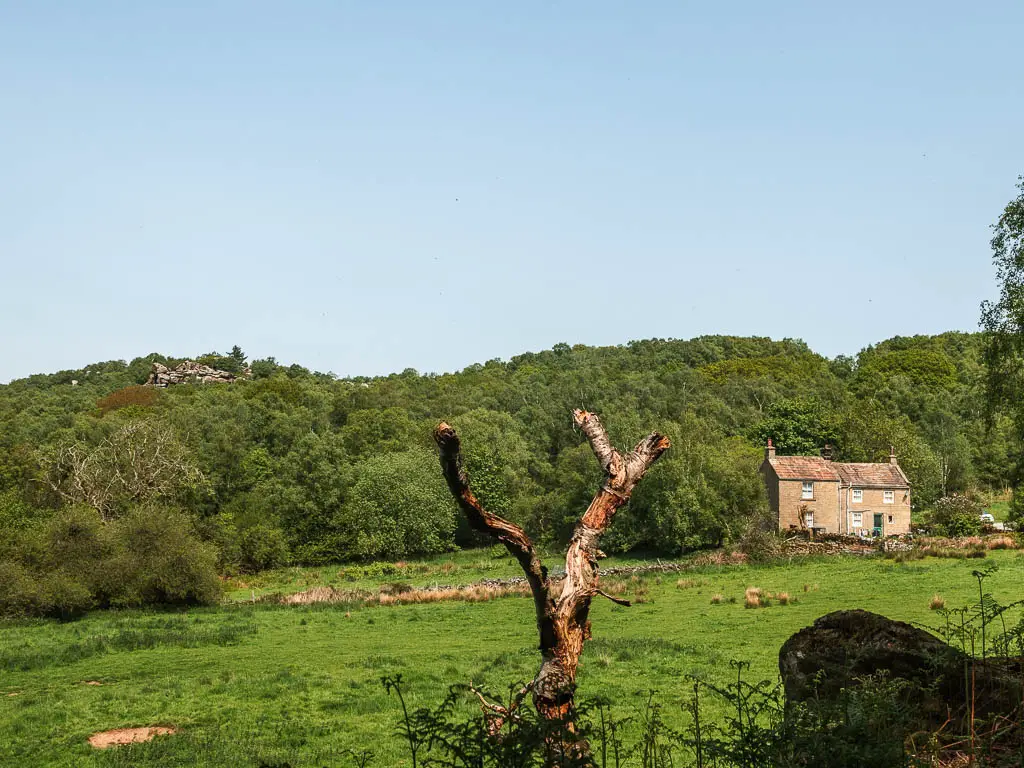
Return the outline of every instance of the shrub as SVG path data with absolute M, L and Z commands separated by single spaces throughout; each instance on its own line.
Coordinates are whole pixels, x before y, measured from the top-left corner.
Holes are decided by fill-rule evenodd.
M 764 515 L 755 515 L 748 523 L 738 543 L 738 549 L 753 562 L 764 562 L 778 556 L 782 549 L 782 543 L 778 533 L 775 529 L 776 523 L 775 519 Z
M 61 570 L 57 570 L 46 575 L 39 585 L 40 606 L 45 613 L 59 615 L 63 617 L 82 613 L 93 607 L 96 603 L 95 597 L 92 593 L 88 585 L 79 579 L 76 574 Z
M 63 511 L 44 525 L 14 534 L 12 543 L 0 557 L 0 615 L 68 616 L 96 607 L 150 603 L 213 603 L 220 595 L 214 548 L 198 541 L 185 514 L 161 508 L 145 508 L 135 510 L 115 523 L 103 525 L 96 510 L 74 509 Z
M 198 540 L 192 531 L 188 518 L 180 512 L 160 507 L 146 507 L 134 511 L 116 523 L 112 532 L 120 550 L 110 569 L 117 581 L 108 583 L 111 604 L 164 603 L 214 603 L 219 597 L 221 588 L 216 569 L 216 553 L 213 547 Z
M 283 532 L 278 528 L 261 523 L 240 531 L 238 535 L 238 564 L 241 571 L 249 573 L 287 565 L 289 561 L 289 549 Z
M 4 585 L 0 591 L 0 615 L 10 617 L 39 614 L 48 612 L 45 608 L 45 598 L 39 588 L 38 580 L 22 565 L 16 562 L 0 562 L 0 585 Z
M 941 498 L 937 501 L 930 517 L 931 526 L 938 532 L 947 536 L 958 537 L 977 535 L 981 529 L 980 517 L 982 510 L 981 505 L 976 501 L 964 495 L 956 494 Z

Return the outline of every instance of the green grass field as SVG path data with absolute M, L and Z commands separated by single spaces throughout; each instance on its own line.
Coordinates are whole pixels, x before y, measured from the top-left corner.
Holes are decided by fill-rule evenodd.
M 0 624 L 0 765 L 128 766 L 207 765 L 217 766 L 355 765 L 345 750 L 373 750 L 375 766 L 409 765 L 395 733 L 399 704 L 382 689 L 380 675 L 402 673 L 411 707 L 438 703 L 449 684 L 471 680 L 497 690 L 532 677 L 538 662 L 531 600 L 514 596 L 483 603 L 444 603 L 367 608 L 351 611 L 330 605 L 289 607 L 246 603 L 256 592 L 293 591 L 324 582 L 365 587 L 400 579 L 410 584 L 453 583 L 518 574 L 511 560 L 488 558 L 486 551 L 412 563 L 396 570 L 379 566 L 284 570 L 233 584 L 225 607 L 175 612 L 144 611 L 98 612 L 68 623 L 45 620 Z M 628 715 L 648 689 L 657 689 L 669 722 L 681 726 L 686 721 L 678 706 L 687 694 L 686 675 L 695 674 L 723 683 L 731 674 L 729 659 L 751 661 L 750 679 L 775 678 L 778 648 L 792 633 L 833 609 L 861 607 L 899 619 L 937 625 L 941 618 L 927 607 L 933 594 L 941 594 L 951 608 L 977 599 L 977 585 L 970 572 L 986 562 L 1000 565 L 986 586 L 1001 602 L 1021 598 L 1024 555 L 1000 550 L 982 561 L 928 559 L 901 564 L 878 558 L 811 559 L 769 566 L 735 566 L 647 577 L 628 585 L 645 593 L 645 601 L 627 609 L 599 599 L 592 612 L 594 639 L 587 645 L 580 674 L 580 696 L 602 694 L 614 700 L 620 716 Z M 174 725 L 182 732 L 141 745 L 98 751 L 85 743 L 90 733 L 115 727 Z M 795 604 L 745 610 L 742 592 L 751 585 L 797 597 Z M 738 601 L 712 605 L 715 593 Z
M 995 520 L 1001 522 L 1006 522 L 1009 512 L 1009 501 L 1001 500 L 1002 501 L 997 501 L 990 505 L 986 510 L 988 513 L 992 514 Z

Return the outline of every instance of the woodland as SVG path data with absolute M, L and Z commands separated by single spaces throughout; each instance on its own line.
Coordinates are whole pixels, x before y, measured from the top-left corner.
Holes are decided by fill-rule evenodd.
M 488 543 L 459 514 L 439 469 L 432 431 L 444 418 L 468 446 L 464 460 L 474 491 L 489 511 L 524 527 L 541 545 L 564 546 L 602 474 L 571 415 L 576 407 L 602 414 L 613 444 L 625 445 L 652 431 L 671 436 L 673 447 L 652 469 L 602 539 L 603 550 L 671 555 L 735 542 L 764 512 L 764 491 L 757 469 L 770 436 L 781 453 L 814 454 L 829 444 L 835 457 L 853 462 L 884 459 L 893 445 L 914 487 L 914 506 L 923 513 L 945 496 L 998 494 L 1014 484 L 1016 438 L 1011 416 L 987 410 L 983 335 L 947 333 L 886 340 L 851 357 L 825 358 L 798 340 L 719 337 L 636 341 L 616 348 L 556 345 L 553 349 L 470 366 L 453 374 L 420 374 L 413 370 L 378 378 L 341 378 L 266 359 L 247 362 L 241 349 L 196 358 L 217 368 L 240 372 L 249 364 L 252 376 L 229 384 L 187 384 L 161 389 L 144 385 L 154 362 L 177 362 L 158 354 L 17 380 L 0 389 L 0 526 L 17 533 L 0 546 L 0 562 L 14 582 L 51 568 L 61 547 L 140 570 L 152 569 L 124 546 L 143 537 L 195 542 L 179 554 L 199 571 L 248 572 L 276 566 L 409 557 Z M 158 599 L 161 589 L 141 584 L 127 594 L 94 585 L 87 588 L 99 604 Z M 199 599 L 207 587 L 192 585 L 184 592 Z

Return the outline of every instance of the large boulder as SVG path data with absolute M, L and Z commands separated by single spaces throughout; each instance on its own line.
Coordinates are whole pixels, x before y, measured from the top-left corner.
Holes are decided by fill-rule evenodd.
M 862 610 L 848 610 L 827 614 L 788 639 L 780 649 L 779 666 L 787 702 L 837 701 L 842 690 L 860 687 L 866 678 L 882 676 L 892 681 L 907 681 L 899 689 L 899 695 L 914 715 L 909 724 L 910 729 L 934 731 L 942 728 L 951 733 L 966 733 L 973 693 L 975 718 L 982 720 L 1013 713 L 1021 700 L 1021 659 L 975 660 L 923 629 Z
M 232 383 L 239 378 L 248 378 L 252 372 L 247 368 L 240 376 L 189 360 L 181 363 L 173 368 L 154 361 L 146 385 L 165 388 L 169 386 L 188 383 Z

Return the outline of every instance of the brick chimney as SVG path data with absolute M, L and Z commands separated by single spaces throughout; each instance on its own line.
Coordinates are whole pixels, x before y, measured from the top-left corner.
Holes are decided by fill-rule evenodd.
M 767 445 L 765 449 L 765 461 L 769 461 L 775 457 L 775 448 L 770 437 L 767 441 Z
M 829 444 L 825 444 L 821 451 L 821 456 L 824 460 L 828 461 L 832 461 L 832 446 Z
M 897 459 L 895 451 L 894 446 L 890 446 L 890 450 L 889 463 L 894 466 L 898 465 Z

